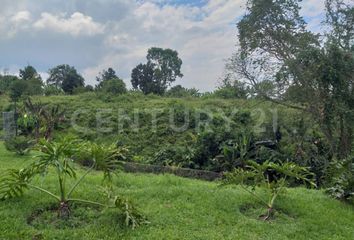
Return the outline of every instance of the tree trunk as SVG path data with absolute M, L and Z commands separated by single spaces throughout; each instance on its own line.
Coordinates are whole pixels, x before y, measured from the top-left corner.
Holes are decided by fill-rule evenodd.
M 52 133 L 54 128 L 55 127 L 50 124 L 48 124 L 45 134 L 45 136 L 44 136 L 46 140 L 51 141 L 52 139 Z
M 260 216 L 260 217 L 263 221 L 267 221 L 271 220 L 272 217 L 273 219 L 274 213 L 274 209 L 272 208 L 268 208 L 267 211 L 267 213 L 263 215 Z
M 14 104 L 15 111 L 14 115 L 15 127 L 15 136 L 19 135 L 18 134 L 18 130 L 17 117 L 17 101 L 15 101 Z
M 38 123 L 36 123 L 35 130 L 35 137 L 37 144 L 39 142 L 40 136 L 40 124 Z
M 340 136 L 338 150 L 338 155 L 339 159 L 343 159 L 347 157 L 351 152 L 352 146 L 352 130 L 349 123 L 348 125 L 342 115 L 340 118 Z
M 58 216 L 60 219 L 67 220 L 70 216 L 70 211 L 71 213 L 70 208 L 68 202 L 60 202 L 59 208 L 58 211 Z

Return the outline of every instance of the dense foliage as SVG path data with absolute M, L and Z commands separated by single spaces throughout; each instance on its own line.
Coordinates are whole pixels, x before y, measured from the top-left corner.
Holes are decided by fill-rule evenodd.
M 353 51 L 354 35 L 353 27 L 354 11 L 354 6 L 347 4 L 342 0 L 326 0 L 326 26 L 329 30 L 327 34 L 321 36 L 308 30 L 306 22 L 300 14 L 300 0 L 278 1 L 268 1 L 252 0 L 247 3 L 247 13 L 238 24 L 240 48 L 233 60 L 234 71 L 242 78 L 252 85 L 259 95 L 271 100 L 291 106 L 311 114 L 320 127 L 330 147 L 331 154 L 336 157 L 342 159 L 349 155 L 352 150 L 352 124 L 354 103 L 353 98 L 354 55 Z M 276 86 L 276 91 L 268 92 L 258 86 L 270 81 Z M 291 104 L 284 102 L 284 100 L 291 100 Z
M 331 163 L 329 170 L 330 182 L 329 186 L 330 186 L 327 190 L 327 192 L 337 199 L 353 201 L 354 195 L 354 157 L 348 157 L 347 159 L 340 161 L 335 161 Z
M 77 71 L 73 66 L 65 65 L 67 64 L 63 64 L 55 67 L 49 70 L 49 78 L 47 79 L 47 83 L 48 85 L 52 85 L 58 88 L 61 88 L 65 93 L 72 94 L 75 88 L 81 87 L 85 86 L 84 79 Z

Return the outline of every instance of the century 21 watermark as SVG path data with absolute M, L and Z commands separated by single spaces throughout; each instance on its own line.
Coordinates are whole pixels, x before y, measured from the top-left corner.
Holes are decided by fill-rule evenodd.
M 256 108 L 245 111 L 239 108 L 225 109 L 221 108 L 205 109 L 176 108 L 172 107 L 170 108 L 155 108 L 143 109 L 135 108 L 130 110 L 121 108 L 116 109 L 110 108 L 98 109 L 94 111 L 86 109 L 77 109 L 71 116 L 71 125 L 76 132 L 85 133 L 94 133 L 107 134 L 122 133 L 126 131 L 138 132 L 149 128 L 150 131 L 157 132 L 159 126 L 163 124 L 172 132 L 180 133 L 192 129 L 196 131 L 213 131 L 214 127 L 222 128 L 226 131 L 233 131 L 236 122 L 240 122 L 251 127 L 255 133 L 261 133 L 266 131 L 265 125 L 271 125 L 274 132 L 278 129 L 278 112 L 276 108 L 269 109 L 261 108 Z

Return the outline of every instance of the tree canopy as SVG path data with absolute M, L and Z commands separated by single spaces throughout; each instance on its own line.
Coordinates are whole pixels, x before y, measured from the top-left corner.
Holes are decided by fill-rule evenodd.
M 352 138 L 352 119 L 354 119 L 354 96 L 353 92 L 354 70 L 354 57 L 353 32 L 354 6 L 346 5 L 343 0 L 326 0 L 327 12 L 326 24 L 330 31 L 327 35 L 321 36 L 307 30 L 307 25 L 300 13 L 299 0 L 249 0 L 247 7 L 247 13 L 238 24 L 240 48 L 233 58 L 234 69 L 239 75 L 256 89 L 259 94 L 271 100 L 284 103 L 287 97 L 292 96 L 291 100 L 297 104 L 292 106 L 311 113 L 320 125 L 332 148 L 332 153 L 340 159 L 346 156 L 351 152 Z M 258 87 L 264 81 L 273 82 L 277 91 L 270 94 Z
M 147 64 L 140 64 L 132 70 L 131 79 L 132 85 L 135 89 L 139 89 L 146 94 L 153 93 L 158 94 L 162 94 L 166 91 L 167 87 L 179 77 L 183 77 L 183 74 L 181 72 L 182 60 L 178 56 L 178 52 L 171 49 L 165 49 L 153 47 L 148 50 L 147 59 Z
M 110 80 L 114 79 L 118 79 L 118 75 L 117 77 L 115 70 L 113 68 L 109 68 L 106 70 L 104 70 L 98 74 L 100 75 L 96 77 L 96 81 L 98 82 L 97 88 L 101 88 L 104 82 Z
M 49 85 L 53 85 L 56 87 L 60 88 L 66 93 L 72 94 L 74 89 L 80 87 L 84 87 L 85 83 L 84 84 L 84 79 L 77 71 L 73 66 L 70 66 L 66 64 L 62 64 L 55 67 L 49 70 L 49 77 L 47 80 L 47 84 Z
M 19 74 L 20 78 L 24 80 L 36 79 L 41 80 L 41 76 L 37 73 L 37 71 L 33 66 L 29 65 L 24 68 L 25 69 L 20 69 Z

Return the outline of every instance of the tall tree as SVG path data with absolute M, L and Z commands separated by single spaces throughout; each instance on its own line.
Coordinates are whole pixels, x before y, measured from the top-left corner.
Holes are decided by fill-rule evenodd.
M 325 0 L 326 11 L 327 9 L 326 20 L 327 24 L 331 27 L 331 35 L 332 41 L 336 41 L 341 47 L 345 49 L 349 49 L 353 47 L 354 42 L 354 9 L 353 4 L 351 5 L 347 4 L 344 0 Z
M 350 153 L 352 146 L 352 119 L 354 119 L 353 79 L 354 73 L 353 32 L 354 7 L 344 4 L 342 0 L 326 0 L 327 12 L 327 23 L 333 31 L 321 40 L 318 35 L 307 30 L 305 21 L 299 14 L 299 0 L 249 0 L 247 6 L 247 13 L 238 24 L 240 48 L 233 58 L 234 70 L 257 90 L 259 94 L 269 99 L 289 106 L 283 99 L 289 91 L 296 91 L 292 100 L 302 105 L 290 105 L 301 110 L 311 113 L 318 122 L 332 148 L 332 153 L 341 159 Z M 277 94 L 270 96 L 258 87 L 260 83 L 266 81 L 272 81 L 277 87 Z
M 24 80 L 37 79 L 41 79 L 41 77 L 37 72 L 37 71 L 33 66 L 29 65 L 24 68 L 25 69 L 20 69 L 19 74 L 20 78 Z
M 29 65 L 24 68 L 25 69 L 20 69 L 19 74 L 20 78 L 25 81 L 26 81 L 27 85 L 27 92 L 26 90 L 27 95 L 37 95 L 42 94 L 43 90 L 43 82 L 41 77 L 38 73 L 36 69 L 32 66 Z
M 60 88 L 66 93 L 72 94 L 74 89 L 80 87 L 84 87 L 84 79 L 77 71 L 74 67 L 64 64 L 62 64 L 49 70 L 49 77 L 47 80 L 47 84 L 49 85 L 53 85 L 56 87 Z
M 98 74 L 100 75 L 96 77 L 96 81 L 98 82 L 98 86 L 96 87 L 101 87 L 103 82 L 106 81 L 113 79 L 117 79 L 119 77 L 116 74 L 115 70 L 113 68 L 109 68 L 106 70 L 104 70 Z
M 98 85 L 96 85 L 96 89 L 103 92 L 112 94 L 117 95 L 121 94 L 126 93 L 127 89 L 126 90 L 126 85 L 123 80 L 118 77 L 114 69 L 110 68 L 106 69 L 99 73 L 100 74 L 96 78 Z
M 18 78 L 17 76 L 9 75 L 0 75 L 0 94 L 3 93 L 7 92 L 9 91 L 11 86 L 14 81 L 18 80 Z
M 153 67 L 150 66 L 150 62 L 146 64 L 140 64 L 132 70 L 131 79 L 132 85 L 134 89 L 140 89 L 144 94 L 155 93 L 159 93 L 163 92 L 163 91 L 157 81 L 155 81 L 154 76 L 154 72 Z
M 25 93 L 27 89 L 27 85 L 25 81 L 20 79 L 16 79 L 11 83 L 10 88 L 9 95 L 11 100 L 16 103 L 17 102 L 18 102 Z
M 146 94 L 153 93 L 158 94 L 162 94 L 166 91 L 167 87 L 179 77 L 183 77 L 183 74 L 181 72 L 182 60 L 178 56 L 178 52 L 171 49 L 167 49 L 157 48 L 153 47 L 148 50 L 147 59 L 147 64 L 140 64 L 132 70 L 131 79 L 132 84 L 135 89 L 140 89 Z

